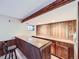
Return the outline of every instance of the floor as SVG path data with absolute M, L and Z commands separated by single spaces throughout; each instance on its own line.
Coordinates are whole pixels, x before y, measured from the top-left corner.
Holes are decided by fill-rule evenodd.
M 27 59 L 18 48 L 16 51 L 16 53 L 18 57 L 18 59 Z M 52 55 L 51 58 L 52 59 L 60 59 Z M 4 56 L 3 56 L 1 57 L 0 58 L 0 59 L 4 59 Z M 8 58 L 7 57 L 7 59 L 8 59 Z M 14 59 L 15 59 L 15 58 L 14 57 Z

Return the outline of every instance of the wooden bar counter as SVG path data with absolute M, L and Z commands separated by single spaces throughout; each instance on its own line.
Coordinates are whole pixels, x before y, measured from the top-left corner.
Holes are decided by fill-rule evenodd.
M 28 59 L 51 59 L 51 50 L 50 52 L 51 47 L 50 47 L 52 42 L 50 41 L 45 40 L 31 37 L 21 36 L 16 36 L 16 40 L 18 48 L 19 48 Z
M 66 39 L 57 39 L 50 36 L 42 35 L 39 35 L 35 36 L 31 36 L 33 37 L 42 39 L 47 40 L 52 42 L 51 47 L 51 54 L 53 54 L 55 56 L 60 58 L 61 59 L 74 59 L 74 41 Z

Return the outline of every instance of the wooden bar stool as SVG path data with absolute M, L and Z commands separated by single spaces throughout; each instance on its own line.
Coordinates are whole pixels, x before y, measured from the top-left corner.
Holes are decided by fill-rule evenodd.
M 13 46 L 8 46 L 7 41 L 6 41 L 3 43 L 3 49 L 5 54 L 5 59 L 7 59 L 7 56 L 9 54 L 9 59 L 12 58 L 13 59 L 13 55 L 15 55 L 15 59 L 17 59 L 16 51 L 15 51 L 16 50 L 16 45 L 13 45 Z M 13 54 L 14 53 L 14 54 Z

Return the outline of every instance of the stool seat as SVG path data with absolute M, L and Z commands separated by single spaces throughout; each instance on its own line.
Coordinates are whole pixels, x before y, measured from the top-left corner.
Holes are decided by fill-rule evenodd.
M 14 46 L 9 46 L 8 49 L 8 51 L 16 49 L 16 45 L 12 45 Z

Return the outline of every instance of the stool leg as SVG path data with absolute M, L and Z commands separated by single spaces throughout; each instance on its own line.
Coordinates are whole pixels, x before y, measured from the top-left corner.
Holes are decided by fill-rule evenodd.
M 17 59 L 16 51 L 14 49 L 15 59 Z
M 5 54 L 5 59 L 7 59 L 7 54 Z
M 12 59 L 13 59 L 13 52 L 11 53 L 12 55 Z
M 9 54 L 9 59 L 10 59 L 10 52 Z

